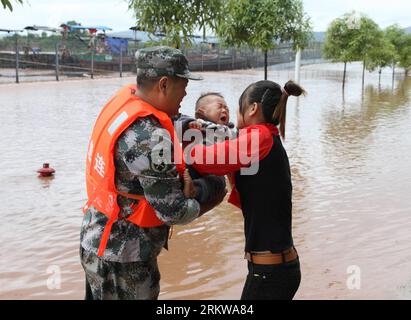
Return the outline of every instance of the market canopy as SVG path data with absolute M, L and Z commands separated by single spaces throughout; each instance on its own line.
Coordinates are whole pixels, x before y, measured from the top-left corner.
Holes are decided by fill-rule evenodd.
M 14 33 L 18 32 L 22 32 L 24 30 L 18 30 L 4 29 L 0 28 L 0 32 L 5 32 L 9 33 L 14 32 Z
M 55 28 L 44 26 L 38 26 L 34 25 L 32 26 L 27 26 L 24 28 L 25 30 L 38 31 L 58 32 L 62 30 L 61 29 Z
M 98 31 L 103 31 L 103 32 L 107 31 L 111 31 L 112 29 L 108 27 L 104 26 L 88 26 L 76 25 L 72 25 L 62 24 L 61 27 L 65 29 L 72 30 L 89 30 L 90 33 L 95 33 Z

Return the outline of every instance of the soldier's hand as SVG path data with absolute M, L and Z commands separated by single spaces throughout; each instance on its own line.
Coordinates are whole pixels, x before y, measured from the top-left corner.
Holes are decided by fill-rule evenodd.
M 195 187 L 191 177 L 187 168 L 184 172 L 183 178 L 184 182 L 184 187 L 183 192 L 186 198 L 195 198 L 197 195 L 197 190 Z

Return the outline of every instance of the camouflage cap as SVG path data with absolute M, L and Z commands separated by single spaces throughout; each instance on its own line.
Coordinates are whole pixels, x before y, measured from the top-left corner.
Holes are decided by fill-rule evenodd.
M 137 75 L 144 75 L 149 78 L 154 78 L 164 76 L 175 76 L 192 80 L 203 80 L 202 76 L 194 74 L 189 71 L 187 59 L 181 51 L 177 49 L 165 46 L 159 46 L 155 47 L 143 48 L 136 52 Z

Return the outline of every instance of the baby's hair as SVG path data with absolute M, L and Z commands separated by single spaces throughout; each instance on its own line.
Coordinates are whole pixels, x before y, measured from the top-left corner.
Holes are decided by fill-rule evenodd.
M 204 98 L 210 96 L 217 96 L 224 99 L 224 97 L 221 93 L 215 92 L 208 92 L 206 93 L 202 93 L 199 98 L 198 98 L 196 102 L 195 109 L 196 110 L 198 109 L 200 105 L 200 101 Z
M 224 99 L 224 97 L 221 93 L 215 92 L 205 92 L 207 93 L 202 93 L 198 99 L 197 100 L 195 106 L 195 116 L 198 120 L 198 118 L 205 120 L 209 120 L 207 119 L 203 119 L 203 115 L 201 113 L 197 112 L 200 106 L 200 103 L 203 98 L 210 96 L 217 96 L 223 99 Z

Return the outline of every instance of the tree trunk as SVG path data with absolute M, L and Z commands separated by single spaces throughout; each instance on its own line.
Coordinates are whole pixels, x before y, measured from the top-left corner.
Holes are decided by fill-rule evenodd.
M 346 75 L 347 62 L 344 62 L 344 66 L 343 79 L 343 90 L 345 89 L 345 85 Z
M 379 86 L 381 83 L 381 76 L 382 70 L 380 67 L 379 72 Z
M 393 68 L 392 79 L 394 83 L 395 75 L 395 63 L 393 63 L 393 67 L 391 68 Z
M 232 51 L 232 70 L 234 70 L 235 66 L 235 55 L 234 57 L 235 53 L 235 48 L 233 47 L 231 51 Z
M 204 25 L 203 30 L 203 42 L 206 42 L 206 29 Z
M 220 55 L 220 43 L 217 44 L 218 48 L 217 54 L 218 60 L 218 71 L 220 71 L 221 58 Z
M 203 72 L 204 70 L 204 56 L 203 47 L 203 43 L 200 44 L 201 50 L 201 67 Z
M 364 89 L 365 79 L 365 60 L 363 61 L 363 65 L 362 80 L 362 86 Z
M 300 83 L 301 67 L 301 56 L 302 52 L 300 48 L 297 48 L 295 63 L 295 79 L 296 83 Z
M 203 30 L 203 40 L 201 44 L 201 57 L 202 71 L 204 71 L 204 49 L 203 47 L 206 43 L 206 30 L 204 25 Z
M 268 55 L 267 51 L 268 50 L 264 51 L 264 79 L 267 80 L 268 76 L 267 78 L 268 64 Z

